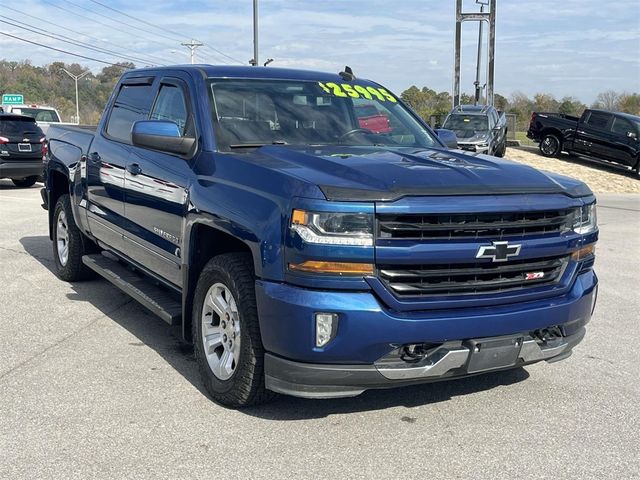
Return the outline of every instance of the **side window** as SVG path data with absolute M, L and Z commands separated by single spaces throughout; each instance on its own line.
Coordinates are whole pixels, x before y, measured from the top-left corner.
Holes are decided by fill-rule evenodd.
M 606 128 L 609 121 L 610 115 L 605 113 L 599 112 L 592 112 L 586 122 L 590 126 L 595 128 L 604 129 Z
M 622 136 L 626 136 L 628 132 L 635 132 L 630 122 L 627 121 L 618 117 L 614 117 L 614 120 L 611 128 L 612 132 L 618 135 Z
M 106 129 L 107 134 L 117 140 L 127 143 L 131 143 L 131 130 L 134 122 L 141 120 L 147 119 L 151 105 L 152 97 L 152 85 L 145 84 L 133 85 L 123 84 L 115 101 L 109 119 Z
M 183 90 L 177 86 L 171 85 L 162 85 L 157 98 L 150 118 L 156 120 L 168 120 L 177 124 L 183 137 L 186 132 L 188 115 Z

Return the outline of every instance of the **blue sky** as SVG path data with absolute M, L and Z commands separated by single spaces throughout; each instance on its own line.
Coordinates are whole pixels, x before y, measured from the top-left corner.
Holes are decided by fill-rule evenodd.
M 349 64 L 357 75 L 375 79 L 398 93 L 411 85 L 428 86 L 439 91 L 452 90 L 453 45 L 455 0 L 338 1 L 260 0 L 260 59 L 275 58 L 273 66 L 337 71 Z M 591 104 L 598 92 L 610 90 L 640 92 L 640 0 L 597 1 L 593 0 L 497 0 L 496 91 L 508 96 L 517 90 L 532 95 L 538 92 L 550 92 L 559 98 L 569 94 Z M 161 27 L 162 31 L 120 15 L 88 0 L 1 0 L 0 17 L 5 20 L 10 17 L 95 46 L 146 59 L 151 62 L 182 63 L 188 62 L 188 51 L 179 43 L 194 38 L 208 44 L 197 51 L 196 60 L 205 63 L 233 62 L 216 52 L 213 48 L 246 63 L 252 56 L 252 0 L 185 1 L 181 0 L 136 1 L 100 0 L 105 4 Z M 59 60 L 72 63 L 73 57 L 0 36 L 0 58 L 15 60 L 29 59 L 36 65 Z M 465 23 L 463 27 L 463 90 L 471 92 L 474 73 L 477 23 Z M 113 55 L 91 51 L 38 35 L 1 22 L 1 31 L 59 48 L 109 61 L 120 61 Z M 103 68 L 99 63 L 75 59 L 93 70 Z M 477 10 L 474 0 L 465 0 L 465 10 Z M 148 32 L 131 28 L 137 25 Z M 38 17 L 29 17 L 14 10 Z

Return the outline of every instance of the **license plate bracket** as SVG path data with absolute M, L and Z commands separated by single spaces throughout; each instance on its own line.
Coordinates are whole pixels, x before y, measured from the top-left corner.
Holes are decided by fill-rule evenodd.
M 518 360 L 524 340 L 524 336 L 515 336 L 511 337 L 499 337 L 469 340 L 463 343 L 470 351 L 467 367 L 467 373 L 475 373 L 514 366 Z
M 21 152 L 30 152 L 32 151 L 32 147 L 30 143 L 18 143 L 18 151 Z

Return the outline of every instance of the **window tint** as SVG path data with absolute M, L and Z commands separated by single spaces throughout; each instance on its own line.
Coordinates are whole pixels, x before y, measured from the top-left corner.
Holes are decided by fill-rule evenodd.
M 36 124 L 34 119 L 29 117 L 20 118 L 3 119 L 0 119 L 0 134 L 7 136 L 21 136 L 29 134 L 42 134 L 41 129 Z
M 123 85 L 119 92 L 110 115 L 109 121 L 106 130 L 107 134 L 116 139 L 127 143 L 131 143 L 131 131 L 134 121 L 143 120 L 148 117 L 150 108 L 152 89 L 152 85 Z
M 187 109 L 182 89 L 173 85 L 162 85 L 153 110 L 151 114 L 151 119 L 158 120 L 167 120 L 175 122 L 178 126 L 182 135 L 184 136 L 187 124 Z
M 625 135 L 629 132 L 635 132 L 630 122 L 627 121 L 618 117 L 614 117 L 612 128 L 611 127 L 612 132 L 621 135 Z
M 607 126 L 610 116 L 609 114 L 598 112 L 591 112 L 590 116 L 586 123 L 592 127 L 604 129 Z

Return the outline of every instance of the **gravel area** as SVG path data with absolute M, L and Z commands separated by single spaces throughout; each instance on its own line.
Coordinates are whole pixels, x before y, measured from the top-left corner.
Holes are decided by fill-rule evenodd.
M 506 153 L 505 158 L 526 164 L 539 169 L 557 173 L 579 179 L 587 183 L 594 193 L 640 193 L 640 177 L 630 170 L 595 160 L 565 155 L 559 158 L 546 158 L 537 153 L 537 147 L 521 147 L 519 148 L 508 148 Z

